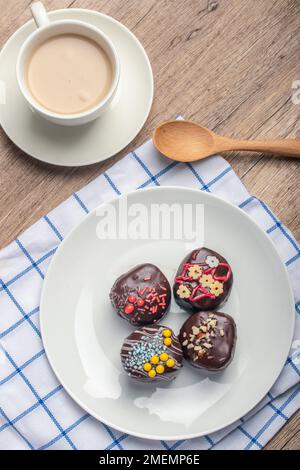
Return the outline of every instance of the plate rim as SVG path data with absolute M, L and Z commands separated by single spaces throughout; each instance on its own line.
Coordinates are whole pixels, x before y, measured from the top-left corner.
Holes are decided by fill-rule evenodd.
M 59 162 L 55 163 L 47 158 L 48 157 L 42 158 L 32 153 L 28 153 L 28 150 L 24 149 L 24 144 L 16 143 L 11 134 L 3 124 L 0 113 L 0 127 L 13 144 L 22 151 L 25 155 L 47 164 L 57 167 L 68 168 L 83 167 L 103 162 L 115 156 L 130 144 L 137 136 L 141 131 L 145 124 L 150 114 L 153 105 L 154 97 L 154 78 L 151 63 L 147 53 L 144 47 L 136 35 L 125 25 L 111 16 L 95 10 L 80 8 L 61 8 L 63 9 L 50 10 L 48 13 L 50 17 L 57 13 L 64 12 L 69 12 L 88 13 L 92 15 L 106 18 L 113 23 L 125 31 L 136 43 L 144 57 L 149 72 L 149 76 L 151 83 L 151 92 L 149 96 L 149 100 L 145 116 L 137 128 L 137 130 L 134 135 L 125 145 L 121 145 L 113 154 L 100 158 L 92 159 L 87 162 L 74 163 L 70 162 L 60 163 Z M 34 23 L 34 19 L 30 19 L 22 25 L 9 37 L 0 50 L 0 61 L 2 55 L 10 44 L 10 43 L 14 41 L 16 35 L 25 29 L 29 25 Z
M 201 190 L 182 186 L 170 185 L 156 187 L 144 188 L 127 192 L 101 203 L 87 215 L 70 231 L 59 245 L 48 267 L 43 284 L 40 301 L 40 307 L 39 318 L 41 335 L 47 359 L 56 377 L 70 397 L 85 411 L 94 418 L 120 432 L 136 437 L 147 440 L 156 440 L 175 441 L 192 439 L 208 435 L 221 430 L 234 423 L 254 409 L 257 404 L 263 399 L 274 384 L 282 371 L 289 353 L 293 337 L 295 326 L 294 296 L 288 274 L 287 268 L 281 258 L 273 241 L 258 223 L 246 212 L 239 207 L 228 201 L 214 194 L 205 192 Z M 261 232 L 263 237 L 267 240 L 272 248 L 274 254 L 281 266 L 289 292 L 288 293 L 290 305 L 291 323 L 290 328 L 289 337 L 283 359 L 278 368 L 278 372 L 261 395 L 249 409 L 238 416 L 231 419 L 227 422 L 210 430 L 174 436 L 146 434 L 129 430 L 124 427 L 115 424 L 106 419 L 99 417 L 96 412 L 92 411 L 67 387 L 63 383 L 52 362 L 48 348 L 44 326 L 43 304 L 47 285 L 47 277 L 53 267 L 55 260 L 63 246 L 73 234 L 87 219 L 93 217 L 99 208 L 122 198 L 132 195 L 138 192 L 145 192 L 177 190 L 180 189 L 194 194 L 198 193 L 205 197 L 214 199 L 226 205 L 240 213 L 243 217 L 247 219 Z

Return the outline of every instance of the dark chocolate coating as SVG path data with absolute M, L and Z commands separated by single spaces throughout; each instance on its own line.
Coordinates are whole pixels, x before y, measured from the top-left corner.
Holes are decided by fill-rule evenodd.
M 212 370 L 221 370 L 229 365 L 234 355 L 236 340 L 236 326 L 232 316 L 219 312 L 209 312 L 203 311 L 194 314 L 189 317 L 182 326 L 180 331 L 179 338 L 181 344 L 184 357 L 191 365 L 197 368 Z
M 177 372 L 182 366 L 182 351 L 179 340 L 170 328 L 158 325 L 151 325 L 136 330 L 125 339 L 121 349 L 121 361 L 124 369 L 130 377 L 140 381 L 147 382 L 172 381 L 175 377 Z M 144 363 L 150 364 L 152 369 L 156 371 L 157 365 L 163 365 L 164 369 L 164 373 L 156 373 L 155 377 L 150 377 L 149 372 L 144 370 Z M 156 356 L 159 358 L 162 353 L 166 353 L 169 359 L 174 360 L 174 365 L 169 366 L 167 361 L 160 360 L 155 364 L 151 364 L 151 357 Z M 169 330 L 171 334 L 170 338 L 172 342 L 170 346 L 166 346 L 164 343 L 165 338 L 163 334 L 164 330 Z
M 169 307 L 171 298 L 171 287 L 165 275 L 155 266 L 151 264 L 144 264 L 135 267 L 126 273 L 120 276 L 115 282 L 110 292 L 110 299 L 112 304 L 118 315 L 125 319 L 133 325 L 145 325 L 158 322 L 166 313 Z M 126 309 L 130 303 L 133 307 L 133 311 L 126 314 Z M 135 302 L 130 302 L 129 296 L 134 296 Z M 141 300 L 143 305 L 139 306 Z
M 173 287 L 174 298 L 177 304 L 182 308 L 190 312 L 196 312 L 200 310 L 214 310 L 226 301 L 230 293 L 233 281 L 233 277 L 231 268 L 226 259 L 216 252 L 204 247 L 194 250 L 186 256 L 180 265 L 176 275 Z

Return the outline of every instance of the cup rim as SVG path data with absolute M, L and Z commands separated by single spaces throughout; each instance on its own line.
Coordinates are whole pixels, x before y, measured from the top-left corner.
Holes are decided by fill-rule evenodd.
M 112 42 L 106 34 L 96 27 L 80 20 L 58 20 L 52 22 L 46 26 L 37 29 L 28 36 L 19 51 L 16 64 L 16 72 L 18 85 L 21 92 L 31 107 L 44 115 L 63 121 L 67 121 L 88 117 L 105 106 L 112 98 L 118 86 L 120 75 L 120 64 L 118 55 Z M 80 25 L 97 33 L 105 42 L 108 46 L 112 54 L 114 63 L 114 75 L 110 89 L 106 96 L 97 104 L 91 108 L 80 113 L 74 113 L 68 114 L 55 112 L 48 109 L 39 103 L 30 92 L 26 83 L 24 76 L 24 71 L 21 65 L 21 60 L 28 46 L 41 32 L 52 28 L 59 24 L 71 24 Z

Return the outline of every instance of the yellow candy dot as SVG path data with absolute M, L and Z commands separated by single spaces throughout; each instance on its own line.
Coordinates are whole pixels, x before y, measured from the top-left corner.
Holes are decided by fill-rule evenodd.
M 166 346 L 170 346 L 172 343 L 172 342 L 171 338 L 168 337 L 164 339 L 164 343 Z
M 165 338 L 167 338 L 171 337 L 172 334 L 171 330 L 167 329 L 163 330 L 163 333 L 162 333 Z
M 154 356 L 151 357 L 151 363 L 153 364 L 157 364 L 159 361 L 159 357 L 154 355 Z
M 148 372 L 148 376 L 152 378 L 156 376 L 156 371 L 153 369 L 152 369 Z
M 174 367 L 175 363 L 174 359 L 168 359 L 166 363 L 166 365 L 170 368 Z
M 160 355 L 160 359 L 162 362 L 166 362 L 167 361 L 169 356 L 168 355 L 167 353 L 163 353 L 161 354 Z
M 160 366 L 159 364 L 156 368 L 156 372 L 159 374 L 160 374 L 164 373 L 165 369 L 165 368 L 164 366 L 160 364 Z
M 144 367 L 144 370 L 148 372 L 149 371 L 150 371 L 152 367 L 150 363 L 145 363 L 143 367 Z

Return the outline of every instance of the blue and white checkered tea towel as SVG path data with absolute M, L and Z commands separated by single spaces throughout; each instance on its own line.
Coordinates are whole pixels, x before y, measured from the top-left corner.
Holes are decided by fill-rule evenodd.
M 89 184 L 27 230 L 14 242 L 0 252 L 0 426 L 0 449 L 7 449 L 206 449 L 261 449 L 300 406 L 299 364 L 300 360 L 300 249 L 292 235 L 263 202 L 250 195 L 227 162 L 218 156 L 193 164 L 180 164 L 166 159 L 159 155 L 150 141 L 137 150 L 129 154 L 105 173 Z M 251 413 L 228 428 L 214 434 L 188 441 L 171 442 L 142 440 L 119 432 L 104 425 L 85 413 L 66 393 L 55 377 L 45 356 L 39 326 L 39 304 L 42 285 L 49 264 L 59 244 L 75 225 L 79 223 L 87 213 L 101 203 L 133 189 L 160 185 L 178 185 L 211 192 L 234 203 L 247 212 L 271 237 L 287 267 L 295 297 L 296 330 L 290 354 L 279 379 L 265 398 Z

